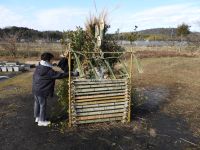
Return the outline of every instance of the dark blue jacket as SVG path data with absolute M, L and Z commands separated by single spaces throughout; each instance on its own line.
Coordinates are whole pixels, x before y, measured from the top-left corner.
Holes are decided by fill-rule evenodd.
M 33 78 L 32 91 L 34 95 L 45 97 L 51 96 L 52 97 L 54 92 L 55 80 L 55 79 L 59 79 L 66 78 L 68 77 L 68 73 L 62 73 L 55 71 L 50 67 L 39 65 L 38 65 L 35 70 L 34 75 L 33 73 Z
M 67 58 L 63 58 L 59 61 L 58 66 L 59 67 L 65 72 L 68 72 L 69 71 L 68 64 L 68 59 Z M 75 60 L 71 59 L 71 71 L 74 70 L 74 61 Z

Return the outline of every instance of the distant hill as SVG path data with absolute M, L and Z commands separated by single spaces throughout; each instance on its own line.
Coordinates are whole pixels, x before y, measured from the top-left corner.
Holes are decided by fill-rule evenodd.
M 27 27 L 22 27 L 10 26 L 12 27 L 8 27 L 1 29 L 0 27 L 0 39 L 2 39 L 3 41 L 4 36 L 13 35 L 17 35 L 19 41 L 31 41 L 40 40 L 48 42 L 53 42 L 57 41 L 61 39 L 63 35 L 63 33 L 59 31 L 40 31 L 32 29 L 26 28 Z
M 17 34 L 18 40 L 19 41 L 23 42 L 27 42 L 31 41 L 32 42 L 36 41 L 47 42 L 59 42 L 61 38 L 62 40 L 63 34 L 63 32 L 57 31 L 40 31 L 32 29 L 31 29 L 24 27 L 20 27 L 13 26 L 4 28 L 1 29 L 0 27 L 0 41 L 1 41 L 5 40 L 2 38 L 6 35 L 12 34 L 13 35 Z M 138 40 L 158 40 L 162 41 L 169 40 L 180 40 L 180 36 L 179 38 L 176 34 L 177 29 L 175 28 L 152 28 L 154 29 L 149 29 L 133 32 L 124 32 L 119 34 L 113 33 L 115 34 L 109 34 L 110 36 L 108 37 L 118 40 L 129 40 L 127 41 L 133 40 L 131 41 Z M 200 38 L 200 32 L 192 32 L 187 36 L 191 39 L 199 40 Z
M 130 41 L 141 40 L 158 41 L 177 41 L 181 40 L 181 37 L 179 36 L 177 36 L 177 28 L 154 28 L 152 29 L 147 29 L 139 31 L 131 32 L 124 32 L 117 34 L 112 34 L 113 37 L 118 40 L 125 40 Z M 189 41 L 200 41 L 200 32 L 191 32 L 190 34 L 185 37 L 182 37 L 182 40 Z
M 176 35 L 176 28 L 152 28 L 154 29 L 149 29 L 138 31 L 138 33 L 142 34 L 155 35 L 159 35 L 159 34 L 171 36 L 172 35 Z

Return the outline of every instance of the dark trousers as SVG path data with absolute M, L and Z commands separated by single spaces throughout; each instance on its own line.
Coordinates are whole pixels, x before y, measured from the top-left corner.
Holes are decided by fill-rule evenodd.
M 34 95 L 34 100 L 35 98 L 34 105 L 34 115 L 35 119 L 37 116 L 39 119 L 39 121 L 45 121 L 46 119 L 46 104 L 47 98 L 45 97 L 38 96 Z

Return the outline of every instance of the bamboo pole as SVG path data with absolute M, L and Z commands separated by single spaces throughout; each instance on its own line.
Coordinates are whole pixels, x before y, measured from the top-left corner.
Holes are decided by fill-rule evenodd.
M 126 105 L 121 104 L 123 105 L 106 106 L 99 107 L 87 108 L 77 109 L 77 111 L 76 109 L 77 113 L 89 112 L 93 112 L 100 111 L 109 110 L 122 109 L 123 108 L 124 110 L 125 106 Z
M 118 100 L 116 99 L 122 99 L 126 97 L 126 93 L 121 95 L 116 96 L 116 95 L 107 96 L 99 97 L 94 97 L 94 96 L 87 98 L 89 97 L 83 98 L 79 98 L 78 100 L 76 96 L 76 102 L 85 101 L 85 102 L 88 101 L 98 101 L 103 100 L 101 101 L 107 100 L 114 99 Z
M 106 60 L 104 60 L 104 61 L 108 68 L 111 74 L 113 79 L 117 79 L 116 78 L 112 70 L 108 61 Z
M 75 97 L 77 101 L 78 100 L 87 99 L 98 98 L 98 99 L 103 97 L 106 98 L 104 97 L 108 97 L 112 98 L 110 97 L 124 96 L 125 98 L 126 93 L 122 92 L 124 93 L 118 93 L 112 94 L 114 93 L 108 94 L 104 95 L 106 94 L 101 95 L 103 94 L 99 95 L 95 95 L 87 96 L 77 96 Z
M 72 125 L 71 109 L 71 51 L 69 51 L 68 63 L 69 73 L 69 77 L 68 81 L 69 87 L 68 92 L 69 90 L 69 100 L 68 98 L 69 102 L 69 108 L 68 106 L 69 114 L 69 122 L 68 126 L 71 127 Z
M 83 116 L 87 116 L 98 115 L 109 114 L 122 113 L 123 116 L 123 113 L 127 110 L 123 109 L 115 109 L 113 110 L 98 111 L 89 112 L 77 113 L 77 115 L 78 117 Z
M 81 54 L 82 55 L 87 54 L 100 53 L 98 52 L 91 52 L 77 51 L 72 51 L 75 53 Z M 104 53 L 108 53 L 106 54 L 112 53 L 110 54 L 114 53 L 112 54 L 118 54 L 123 53 L 121 54 L 126 53 L 132 53 L 132 51 L 125 51 L 123 52 L 102 52 Z
M 112 94 L 112 90 L 125 90 L 126 88 L 126 86 L 116 86 L 114 87 L 104 87 L 96 88 L 98 87 L 94 88 L 80 89 L 76 89 L 76 92 L 79 93 L 86 93 L 90 92 L 105 91 L 111 91 Z
M 85 120 L 98 119 L 111 118 L 117 117 L 121 117 L 124 115 L 121 113 L 118 113 L 114 114 L 105 114 L 101 115 L 89 116 L 83 116 L 77 117 L 78 122 L 80 119 L 80 121 L 84 120 L 87 121 Z
M 77 84 L 76 89 L 83 89 L 90 88 L 103 87 L 113 87 L 120 86 L 124 86 L 127 84 L 123 83 L 118 83 L 120 84 L 104 84 L 90 85 L 78 85 Z
M 133 51 L 131 48 L 132 54 L 131 52 L 131 57 L 130 70 L 130 80 L 129 78 L 130 82 L 129 80 L 130 85 L 129 86 L 130 90 L 129 97 L 129 105 L 128 118 L 128 122 L 132 121 L 131 120 L 131 102 L 132 88 L 132 75 L 133 61 Z
M 124 62 L 120 60 L 121 64 L 122 64 L 123 68 L 130 79 L 130 76 L 128 72 L 128 70 Z
M 74 82 L 112 82 L 110 81 L 115 82 L 124 82 L 127 80 L 125 79 L 99 79 L 101 80 L 97 79 L 74 79 Z
M 81 96 L 90 95 L 103 94 L 115 93 L 119 93 L 126 92 L 125 88 L 124 90 L 119 90 L 105 91 L 101 91 L 91 92 L 79 93 L 75 93 L 75 96 Z
M 96 79 L 100 79 L 99 78 L 95 70 L 93 65 L 92 64 L 90 60 L 89 59 L 89 63 L 96 78 Z
M 113 84 L 126 83 L 126 80 L 121 80 L 121 81 L 114 79 L 116 80 L 106 80 L 108 81 L 104 80 L 83 80 L 79 79 L 81 80 L 74 80 L 72 81 L 76 84 L 74 85 L 90 85 L 105 84 Z
M 82 105 L 77 105 L 77 103 L 75 107 L 76 109 L 87 108 L 96 107 L 109 106 L 119 105 L 123 105 L 127 104 L 126 100 L 124 103 L 124 101 L 122 102 L 113 102 L 109 103 L 111 102 L 107 103 L 94 104 Z
M 106 99 L 102 101 L 78 101 L 76 102 L 76 106 L 85 106 L 99 104 L 104 104 L 113 103 L 117 103 L 115 104 L 122 102 L 128 102 L 128 99 L 122 98 L 120 99 Z
M 78 68 L 80 72 L 80 77 L 84 77 L 85 75 L 83 70 L 82 67 L 79 57 L 75 54 L 77 53 L 74 53 L 75 58 L 77 63 Z
M 113 118 L 100 119 L 88 120 L 78 121 L 77 124 L 86 124 L 89 123 L 87 124 L 92 123 L 104 122 L 109 121 L 117 121 L 121 120 L 122 117 L 117 117 Z

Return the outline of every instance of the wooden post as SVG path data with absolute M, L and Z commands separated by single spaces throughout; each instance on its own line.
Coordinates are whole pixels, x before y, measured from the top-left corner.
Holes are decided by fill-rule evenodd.
M 69 93 L 68 102 L 69 100 L 69 105 L 68 109 L 69 113 L 69 122 L 68 126 L 71 127 L 72 125 L 71 109 L 71 51 L 69 51 L 68 60 L 69 75 L 68 83 L 69 85 L 69 90 L 68 88 Z
M 128 122 L 132 121 L 131 120 L 131 105 L 132 91 L 132 76 L 133 62 L 133 51 L 131 48 L 132 53 L 131 51 L 131 58 L 130 62 L 131 60 L 130 67 L 130 76 L 129 80 L 131 80 L 129 82 L 130 86 L 129 84 L 130 88 L 129 86 L 130 90 L 129 97 L 130 95 L 129 100 L 129 109 L 128 118 Z
M 131 53 L 131 57 L 130 70 L 130 84 L 132 84 L 132 76 L 133 64 L 133 52 Z

